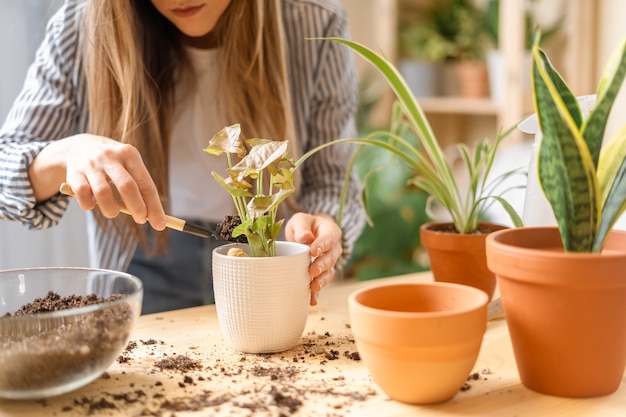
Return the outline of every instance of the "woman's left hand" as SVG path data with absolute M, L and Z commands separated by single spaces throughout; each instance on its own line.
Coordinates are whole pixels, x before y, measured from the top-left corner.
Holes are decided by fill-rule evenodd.
M 341 229 L 329 214 L 318 214 L 314 215 L 300 212 L 293 215 L 286 224 L 285 233 L 287 240 L 309 245 L 313 261 L 310 266 L 310 273 L 312 280 L 310 285 L 311 291 L 310 305 L 316 305 L 320 290 L 333 280 L 335 272 L 335 266 L 343 251 L 341 243 L 342 233 Z

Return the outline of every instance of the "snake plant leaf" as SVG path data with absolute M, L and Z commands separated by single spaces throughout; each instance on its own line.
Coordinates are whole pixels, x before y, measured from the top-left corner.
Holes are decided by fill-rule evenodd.
M 619 129 L 619 130 L 608 142 L 601 152 L 598 165 L 598 176 L 600 187 L 602 191 L 602 213 L 600 222 L 594 245 L 594 250 L 599 250 L 601 249 L 608 234 L 621 214 L 626 210 L 626 124 Z
M 599 85 L 595 105 L 584 124 L 582 129 L 583 135 L 589 147 L 595 165 L 598 166 L 598 160 L 610 112 L 621 87 L 626 74 L 626 40 L 619 47 L 615 49 L 603 71 Z
M 600 200 L 598 180 L 595 175 L 595 165 L 576 121 L 563 99 L 562 84 L 554 82 L 554 69 L 536 44 L 532 51 L 532 67 L 533 97 L 542 134 L 542 138 L 538 152 L 538 173 L 542 189 L 554 212 L 565 250 L 575 252 L 591 252 L 600 214 Z
M 539 54 L 547 75 L 558 93 L 565 107 L 570 114 L 574 123 L 578 129 L 583 125 L 584 120 L 577 98 L 563 79 L 544 52 L 540 49 L 538 49 Z

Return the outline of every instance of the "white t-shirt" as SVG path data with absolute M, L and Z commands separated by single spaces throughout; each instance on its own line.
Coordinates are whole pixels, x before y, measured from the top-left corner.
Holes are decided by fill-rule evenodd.
M 186 219 L 193 219 L 217 222 L 223 220 L 224 216 L 235 212 L 231 196 L 216 182 L 211 173 L 214 170 L 224 178 L 226 174 L 227 164 L 225 155 L 219 157 L 202 152 L 213 135 L 225 126 L 223 114 L 218 107 L 216 97 L 218 76 L 217 49 L 206 49 L 186 48 L 197 78 L 197 83 L 191 91 L 182 85 L 177 88 L 176 97 L 175 115 L 173 120 L 169 162 L 170 163 L 169 176 L 171 204 L 171 215 Z

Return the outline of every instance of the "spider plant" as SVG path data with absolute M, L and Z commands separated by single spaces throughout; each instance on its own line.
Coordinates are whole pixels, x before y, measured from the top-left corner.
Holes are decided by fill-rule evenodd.
M 431 215 L 435 202 L 439 204 L 448 212 L 457 232 L 462 233 L 471 233 L 477 231 L 479 222 L 484 218 L 487 208 L 494 203 L 500 204 L 516 227 L 522 226 L 522 220 L 510 203 L 502 195 L 516 186 L 501 189 L 507 180 L 513 176 L 522 173 L 519 169 L 510 170 L 494 178 L 489 178 L 498 148 L 502 141 L 514 128 L 500 132 L 493 143 L 486 139 L 479 142 L 472 148 L 462 143 L 457 144 L 457 149 L 467 175 L 468 183 L 466 187 L 461 185 L 454 176 L 452 164 L 439 144 L 420 105 L 396 67 L 382 55 L 376 53 L 362 44 L 341 38 L 326 38 L 349 47 L 374 66 L 385 79 L 397 97 L 393 110 L 391 129 L 376 131 L 363 138 L 338 140 L 368 145 L 379 146 L 399 156 L 416 173 L 409 181 L 409 185 L 417 186 L 429 194 L 429 211 Z M 404 133 L 407 129 L 416 137 L 416 141 L 409 140 Z

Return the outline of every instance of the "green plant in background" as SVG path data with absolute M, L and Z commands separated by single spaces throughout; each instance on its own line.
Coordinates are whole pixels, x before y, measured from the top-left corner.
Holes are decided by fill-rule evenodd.
M 399 45 L 400 53 L 404 56 L 434 61 L 453 60 L 480 60 L 484 59 L 489 40 L 488 34 L 483 22 L 483 11 L 470 0 L 438 0 L 428 7 L 424 7 L 404 4 L 400 14 L 399 35 Z
M 471 0 L 440 0 L 435 3 L 432 11 L 435 24 L 444 37 L 454 44 L 454 51 L 453 58 L 459 60 L 481 60 L 485 58 L 489 38 L 482 20 L 482 10 L 476 6 Z
M 626 208 L 626 125 L 621 127 L 602 149 L 602 145 L 610 112 L 626 74 L 626 41 L 620 44 L 603 70 L 596 97 L 596 103 L 585 120 L 575 96 L 539 46 L 540 37 L 538 34 L 532 50 L 532 83 L 534 103 L 542 135 L 537 156 L 538 179 L 555 215 L 565 250 L 575 252 L 597 252 L 601 251 L 607 235 Z
M 442 62 L 453 57 L 456 51 L 454 43 L 447 39 L 439 32 L 432 22 L 427 22 L 422 24 L 419 23 L 408 26 L 399 32 L 399 48 L 400 54 L 404 57 L 421 61 Z
M 500 132 L 493 144 L 488 140 L 481 141 L 472 149 L 462 143 L 457 144 L 457 149 L 463 162 L 468 179 L 468 186 L 460 186 L 455 178 L 451 164 L 441 148 L 419 104 L 395 66 L 386 59 L 361 44 L 341 38 L 328 38 L 334 41 L 341 43 L 357 52 L 373 65 L 386 80 L 395 93 L 397 100 L 393 110 L 391 129 L 375 131 L 363 138 L 338 140 L 367 145 L 372 145 L 397 155 L 411 170 L 413 174 L 407 183 L 428 193 L 427 213 L 431 214 L 433 205 L 436 201 L 446 210 L 459 233 L 470 233 L 476 231 L 480 220 L 484 218 L 487 208 L 495 202 L 501 205 L 515 226 L 522 226 L 522 220 L 508 201 L 501 195 L 512 188 L 500 189 L 508 178 L 520 173 L 520 169 L 514 169 L 492 179 L 489 176 L 498 147 L 503 139 L 513 128 L 506 132 Z M 418 139 L 414 143 L 405 138 L 407 131 Z
M 497 47 L 499 43 L 500 23 L 499 25 L 500 9 L 500 0 L 488 0 L 484 8 L 483 18 L 484 26 L 494 46 Z M 532 4 L 536 0 L 530 0 L 530 6 L 526 8 L 524 19 L 525 33 L 525 40 L 524 45 L 526 50 L 530 51 L 534 42 L 534 32 L 538 25 L 532 9 Z M 559 31 L 563 24 L 565 16 L 561 16 L 556 22 L 549 26 L 541 28 L 542 36 L 542 42 L 545 42 Z

